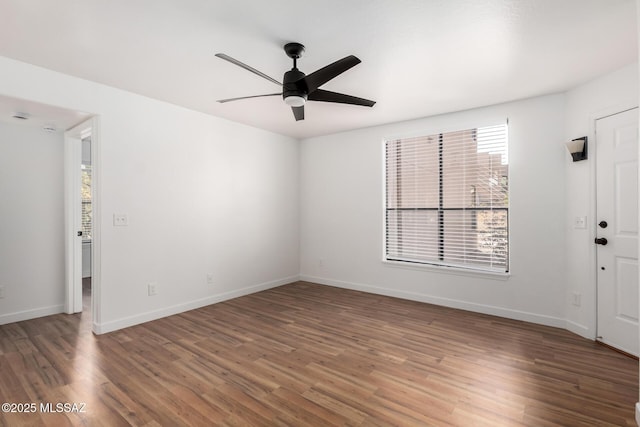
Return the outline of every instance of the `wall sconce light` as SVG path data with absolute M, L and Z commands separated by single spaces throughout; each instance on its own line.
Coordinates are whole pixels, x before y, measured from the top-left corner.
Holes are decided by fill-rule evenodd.
M 567 148 L 572 156 L 573 162 L 579 161 L 587 159 L 587 136 L 585 136 L 580 138 L 574 139 L 566 144 Z

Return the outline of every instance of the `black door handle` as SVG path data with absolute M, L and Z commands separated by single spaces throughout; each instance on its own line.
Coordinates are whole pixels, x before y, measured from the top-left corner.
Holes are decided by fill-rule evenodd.
M 82 236 L 83 234 L 83 232 L 81 231 L 77 231 L 77 236 Z
M 595 243 L 601 245 L 607 245 L 608 242 L 606 238 L 595 238 Z

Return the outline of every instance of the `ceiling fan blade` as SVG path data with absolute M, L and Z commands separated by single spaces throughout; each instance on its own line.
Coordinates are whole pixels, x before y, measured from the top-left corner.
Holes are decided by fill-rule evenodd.
M 222 103 L 245 99 L 263 97 L 276 96 L 280 96 L 283 94 L 279 93 L 272 93 L 274 94 L 257 95 L 241 97 L 231 98 L 227 99 L 217 100 L 217 102 Z
M 369 100 L 344 94 L 318 89 L 308 95 L 308 100 L 328 102 L 351 104 L 356 105 L 372 107 L 376 102 Z
M 361 62 L 357 57 L 350 55 L 320 69 L 304 77 L 308 89 L 308 93 L 315 91 L 318 87 L 358 64 Z
M 304 106 L 300 106 L 302 107 L 291 107 L 296 121 L 304 120 Z
M 282 86 L 281 82 L 280 82 L 265 74 L 257 70 L 252 67 L 241 62 L 223 53 L 216 53 L 215 56 L 234 64 L 270 81 L 280 86 Z

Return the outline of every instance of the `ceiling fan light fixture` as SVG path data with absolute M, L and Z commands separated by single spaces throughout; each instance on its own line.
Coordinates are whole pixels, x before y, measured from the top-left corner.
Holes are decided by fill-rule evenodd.
M 293 107 L 300 107 L 305 105 L 306 99 L 306 98 L 302 96 L 292 95 L 284 98 L 285 103 L 290 106 Z

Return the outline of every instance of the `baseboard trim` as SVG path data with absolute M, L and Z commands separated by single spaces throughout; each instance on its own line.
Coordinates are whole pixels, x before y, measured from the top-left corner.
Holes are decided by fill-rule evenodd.
M 635 406 L 635 418 L 636 422 L 640 427 L 640 402 L 637 402 Z
M 298 275 L 283 278 L 219 294 L 213 295 L 208 297 L 155 310 L 107 322 L 99 323 L 93 323 L 93 332 L 96 334 L 104 334 L 128 327 L 159 319 L 228 300 L 273 288 L 300 280 Z
M 595 333 L 585 326 L 574 322 L 570 320 L 566 320 L 565 329 L 580 336 L 587 339 L 596 340 Z
M 522 311 L 487 305 L 472 303 L 465 301 L 434 296 L 385 288 L 362 284 L 306 275 L 301 275 L 300 280 L 348 289 L 422 302 L 458 309 L 523 321 L 549 326 L 562 328 L 566 328 L 567 324 L 565 319 L 548 316 Z
M 23 321 L 51 315 L 59 314 L 64 312 L 64 304 L 51 306 L 22 311 L 8 314 L 0 315 L 0 325 Z

